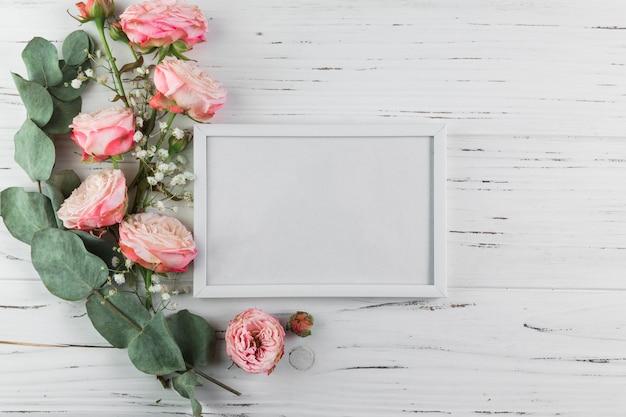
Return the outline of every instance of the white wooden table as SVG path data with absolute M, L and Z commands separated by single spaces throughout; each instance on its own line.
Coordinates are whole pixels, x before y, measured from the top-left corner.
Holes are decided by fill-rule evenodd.
M 217 0 L 200 4 L 210 20 L 210 41 L 194 50 L 194 56 L 227 86 L 230 100 L 213 121 L 219 123 L 380 123 L 445 122 L 448 126 L 448 298 L 432 300 L 394 299 L 267 299 L 211 301 L 180 297 L 180 305 L 208 318 L 221 335 L 230 318 L 246 307 L 259 307 L 283 319 L 295 309 L 305 309 L 317 317 L 313 336 L 305 339 L 287 338 L 287 351 L 304 344 L 316 352 L 315 366 L 303 372 L 292 368 L 286 357 L 271 376 L 246 374 L 231 366 L 220 343 L 219 359 L 208 372 L 245 393 L 240 398 L 208 385 L 199 392 L 206 416 L 438 416 L 443 415 L 624 416 L 626 407 L 626 52 L 626 3 L 621 1 L 548 0 L 541 2 L 440 0 L 379 0 L 237 1 Z M 31 264 L 28 247 L 16 241 L 0 225 L 0 415 L 128 416 L 189 415 L 189 402 L 133 368 L 123 350 L 112 349 L 92 328 L 82 306 L 57 299 L 44 290 Z M 74 2 L 0 0 L 2 11 L 0 81 L 0 188 L 32 185 L 13 159 L 13 137 L 26 115 L 8 72 L 25 73 L 19 56 L 26 42 L 36 35 L 57 41 L 78 26 L 67 14 Z M 58 162 L 65 165 L 73 158 L 69 154 Z

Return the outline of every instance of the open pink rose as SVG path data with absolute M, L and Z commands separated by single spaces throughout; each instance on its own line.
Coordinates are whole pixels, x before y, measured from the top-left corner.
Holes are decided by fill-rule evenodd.
M 284 329 L 276 318 L 260 310 L 252 308 L 244 311 L 236 316 L 229 324 L 225 332 L 226 351 L 233 362 L 244 371 L 251 373 L 271 373 L 284 353 L 284 339 L 285 333 Z
M 66 228 L 87 231 L 119 223 L 126 213 L 127 205 L 127 193 L 125 177 L 122 170 L 105 170 L 87 177 L 72 193 L 63 203 L 57 214 Z
M 133 138 L 135 131 L 135 123 L 134 114 L 131 109 L 123 107 L 113 107 L 90 113 L 81 113 L 74 117 L 73 122 L 69 127 L 73 129 L 70 137 L 83 151 L 83 162 L 97 162 L 105 160 L 110 157 L 124 153 L 133 148 L 135 144 Z
M 148 269 L 158 272 L 182 272 L 186 271 L 188 264 L 196 257 L 197 251 L 191 232 L 176 218 L 156 213 L 141 213 L 128 216 L 119 226 L 119 245 L 123 255 L 132 261 Z
M 120 16 L 120 23 L 130 42 L 142 48 L 161 47 L 166 47 L 178 42 L 182 42 L 182 51 L 189 50 L 193 45 L 206 40 L 205 35 L 207 31 L 207 21 L 200 9 L 196 6 L 187 5 L 180 1 L 174 0 L 156 0 L 154 1 L 147 1 L 129 6 Z
M 212 118 L 216 111 L 224 105 L 226 98 L 226 92 L 219 81 L 190 61 L 178 60 L 165 60 L 156 66 L 154 73 L 154 83 L 158 93 L 150 101 L 150 105 L 157 110 L 165 110 L 175 113 L 184 113 L 196 121 L 205 122 Z

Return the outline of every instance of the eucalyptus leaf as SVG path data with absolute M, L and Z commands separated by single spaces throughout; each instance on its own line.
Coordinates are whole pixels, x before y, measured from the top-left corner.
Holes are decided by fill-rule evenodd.
M 19 94 L 25 106 L 29 118 L 33 120 L 38 126 L 43 126 L 49 122 L 53 112 L 53 104 L 51 95 L 45 87 L 34 81 L 26 80 L 18 74 L 12 73 L 13 80 L 16 85 Z
M 125 259 L 123 256 L 116 248 L 118 248 L 118 243 L 109 232 L 99 238 L 94 236 L 87 232 L 76 230 L 71 231 L 80 237 L 88 251 L 93 254 L 96 255 L 106 263 L 109 270 L 117 270 L 121 265 L 123 268 Z M 118 263 L 113 260 L 117 259 Z
M 62 56 L 68 66 L 78 66 L 87 60 L 90 49 L 90 39 L 86 32 L 78 30 L 69 34 L 65 39 L 62 46 Z
M 55 216 L 49 199 L 42 194 L 35 192 L 26 192 L 23 188 L 17 187 L 11 187 L 4 190 L 0 193 L 0 213 L 7 228 L 13 237 L 27 244 L 31 244 L 34 234 L 40 230 L 56 226 Z
M 89 83 L 89 80 L 84 81 L 78 89 L 71 86 L 71 81 L 78 78 L 79 68 L 83 71 L 91 68 L 91 62 L 89 61 L 84 62 L 80 67 L 76 66 L 67 66 L 63 60 L 59 61 L 59 62 L 63 75 L 63 82 L 55 86 L 48 87 L 50 94 L 60 100 L 65 101 L 71 101 L 81 96 L 86 87 Z
M 182 397 L 190 399 L 193 415 L 195 417 L 200 417 L 202 412 L 201 404 L 195 399 L 195 387 L 202 386 L 202 381 L 200 377 L 191 370 L 177 377 L 173 378 L 173 387 Z
M 42 192 L 50 199 L 57 223 L 57 227 L 62 228 L 63 226 L 62 222 L 55 213 L 58 211 L 65 199 L 71 195 L 72 191 L 80 185 L 81 181 L 77 174 L 72 170 L 62 170 L 52 175 L 43 185 Z
M 151 316 L 137 297 L 133 294 L 120 292 L 117 292 L 112 295 L 105 297 L 100 294 L 93 293 L 88 299 L 86 305 L 87 313 L 95 329 L 113 346 L 117 348 L 126 348 L 132 340 L 138 336 L 141 330 L 150 320 Z
M 162 311 L 158 311 L 153 317 L 144 327 L 138 336 L 129 343 L 128 348 L 128 353 L 131 361 L 137 369 L 145 373 L 155 375 L 166 375 L 178 371 L 184 371 L 186 367 L 182 354 L 171 334 L 167 326 Z
M 32 181 L 45 181 L 50 177 L 55 161 L 56 155 L 54 143 L 33 121 L 27 119 L 16 133 L 14 137 L 15 147 L 14 159 L 26 172 Z
M 72 130 L 69 126 L 72 122 L 74 117 L 79 114 L 82 106 L 82 100 L 80 96 L 70 101 L 62 101 L 52 96 L 53 104 L 53 113 L 51 119 L 43 128 L 44 131 L 49 134 L 63 134 L 68 133 Z
M 71 232 L 55 228 L 41 230 L 35 233 L 31 245 L 31 256 L 33 264 L 46 288 L 53 294 L 60 298 L 71 301 L 83 299 L 90 295 L 92 291 L 99 288 L 107 282 L 108 274 L 106 265 L 101 259 L 87 251 L 80 238 Z
M 215 353 L 216 338 L 214 329 L 209 325 L 205 319 L 186 310 L 181 310 L 167 318 L 167 324 L 187 363 L 195 367 L 207 366 L 213 358 Z
M 26 66 L 28 74 L 30 80 L 44 87 L 56 85 L 62 82 L 62 74 L 58 65 L 58 52 L 56 48 L 52 43 L 45 39 L 40 37 L 35 37 L 26 46 L 22 53 L 22 58 Z

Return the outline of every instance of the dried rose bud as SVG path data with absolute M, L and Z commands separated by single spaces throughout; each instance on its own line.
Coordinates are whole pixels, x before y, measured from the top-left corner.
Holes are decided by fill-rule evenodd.
M 314 317 L 308 313 L 302 311 L 298 311 L 291 316 L 287 325 L 287 330 L 289 330 L 298 336 L 302 337 L 306 337 L 311 335 L 311 329 L 314 323 Z

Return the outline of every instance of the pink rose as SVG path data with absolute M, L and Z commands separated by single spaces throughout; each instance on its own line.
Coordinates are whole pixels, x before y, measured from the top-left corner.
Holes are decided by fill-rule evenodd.
M 194 45 L 206 41 L 205 34 L 207 30 L 207 20 L 197 6 L 191 6 L 176 0 L 155 0 L 129 6 L 120 16 L 120 23 L 130 42 L 142 48 L 161 47 L 167 47 L 177 42 L 176 48 L 181 52 L 188 50 Z
M 131 109 L 123 107 L 113 107 L 90 113 L 81 113 L 76 116 L 70 126 L 73 130 L 70 137 L 83 151 L 83 162 L 100 162 L 110 157 L 124 153 L 133 148 L 135 144 L 133 138 L 135 131 L 134 113 Z
M 80 21 L 83 23 L 94 19 L 95 18 L 108 18 L 112 16 L 114 12 L 114 0 L 88 0 L 87 3 L 82 2 L 76 3 L 76 7 L 77 7 L 80 13 L 81 17 Z
M 251 373 L 271 373 L 284 353 L 284 341 L 285 331 L 277 319 L 261 310 L 251 308 L 244 311 L 235 317 L 229 324 L 225 333 L 226 351 L 233 362 L 244 371 Z
M 89 231 L 94 229 L 112 225 L 120 222 L 126 213 L 127 205 L 127 193 L 125 177 L 122 170 L 105 170 L 87 177 L 83 183 L 77 188 L 72 193 L 63 203 L 57 213 L 66 228 Z
M 157 110 L 167 110 L 174 113 L 184 113 L 196 121 L 205 122 L 212 118 L 214 114 L 224 103 L 226 99 L 226 92 L 219 81 L 215 80 L 211 75 L 201 69 L 194 62 L 179 60 L 166 60 L 157 65 L 154 71 L 154 83 L 158 93 L 150 101 L 150 105 Z
M 196 257 L 197 251 L 191 232 L 176 218 L 156 213 L 141 213 L 128 216 L 119 226 L 119 246 L 124 256 L 134 262 L 148 269 L 158 272 L 182 272 L 186 271 L 188 264 Z

